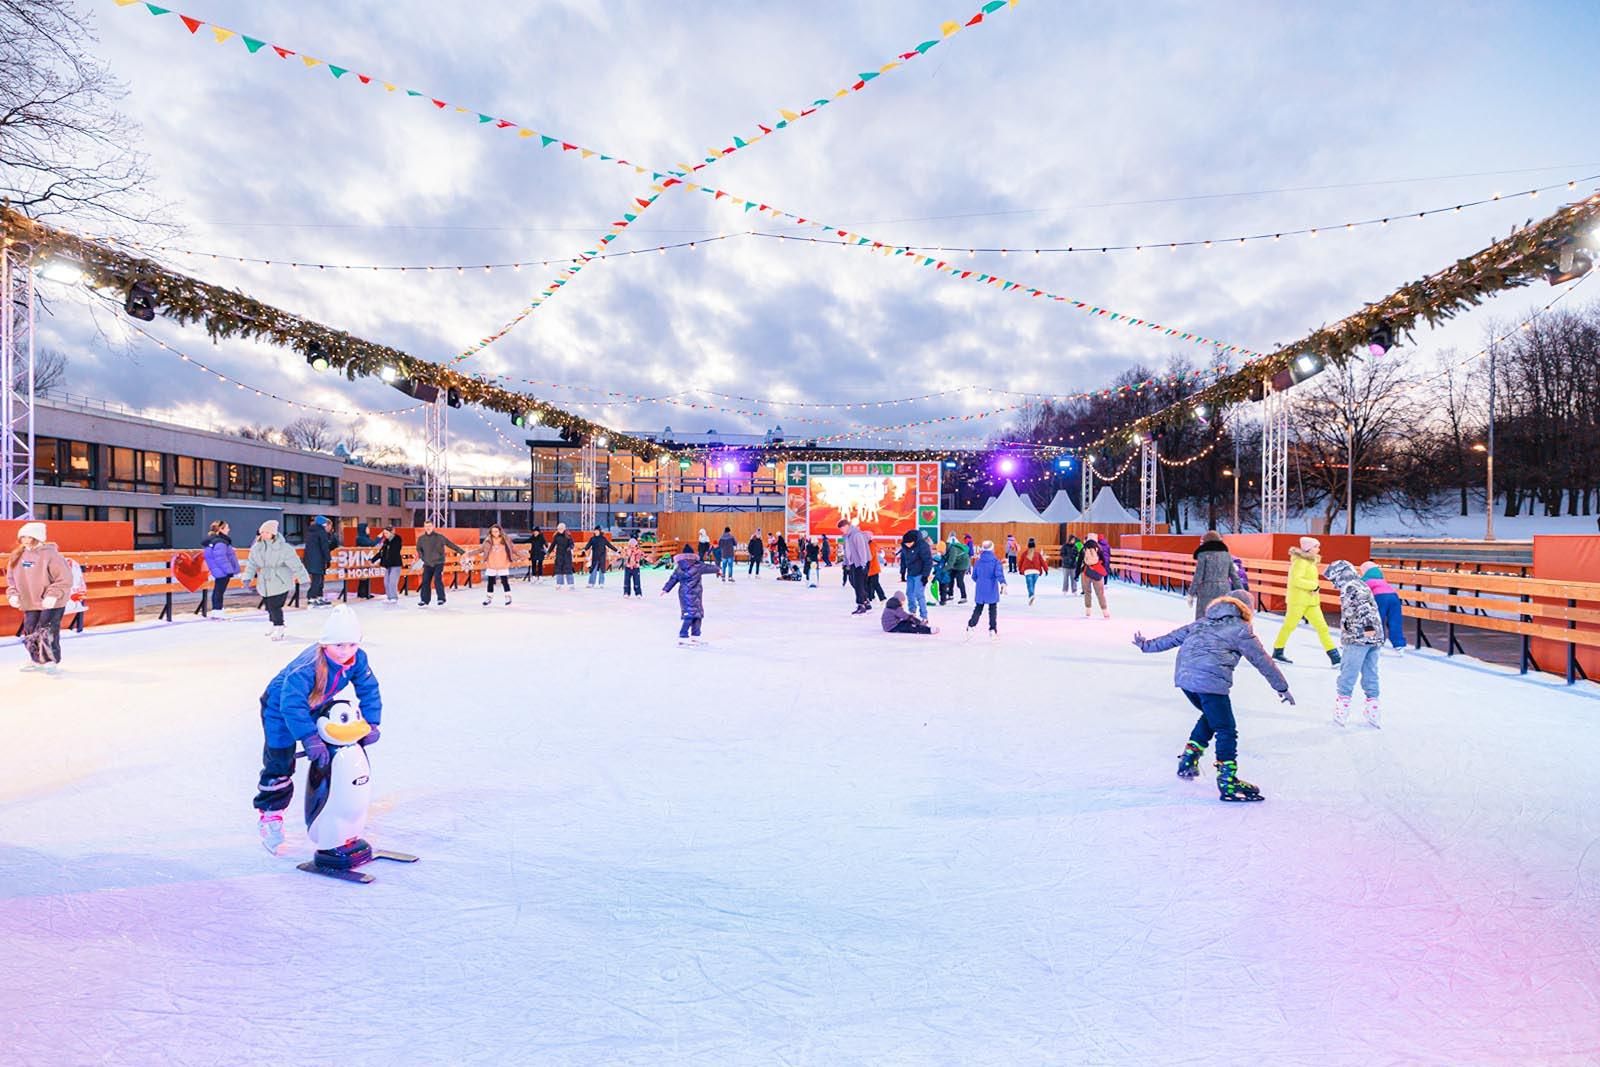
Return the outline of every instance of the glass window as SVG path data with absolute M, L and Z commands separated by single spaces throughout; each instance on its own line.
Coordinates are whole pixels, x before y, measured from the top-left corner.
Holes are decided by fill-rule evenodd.
M 60 460 L 58 443 L 54 438 L 38 437 L 35 440 L 34 465 L 34 477 L 36 481 L 49 485 L 57 484 L 57 479 L 60 472 Z
M 381 505 L 382 501 L 382 486 L 375 484 L 368 484 L 366 487 L 366 503 L 371 506 Z
M 179 494 L 216 496 L 218 485 L 217 465 L 215 461 L 184 456 L 174 457 L 174 492 Z
M 293 541 L 302 540 L 307 520 L 306 516 L 294 514 L 285 514 L 282 518 L 281 531 L 286 539 Z
M 402 490 L 398 487 L 392 487 L 387 490 L 388 507 L 402 507 Z
M 135 450 L 121 447 L 112 447 L 111 452 L 111 478 L 116 481 L 130 483 L 135 480 L 137 467 Z
M 59 484 L 87 488 L 92 487 L 94 472 L 94 446 L 86 442 L 70 441 L 63 442 L 66 462 L 66 473 Z
M 140 481 L 160 484 L 163 480 L 163 457 L 161 453 L 145 451 L 140 453 L 142 475 Z
M 329 476 L 309 475 L 304 475 L 305 495 L 307 500 L 332 503 L 335 495 L 335 479 Z
M 359 503 L 359 491 L 360 487 L 357 483 L 345 481 L 341 483 L 340 498 L 342 503 Z

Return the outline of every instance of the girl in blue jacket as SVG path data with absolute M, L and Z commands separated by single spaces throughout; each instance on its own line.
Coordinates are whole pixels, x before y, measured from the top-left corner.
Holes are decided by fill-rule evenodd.
M 297 739 L 302 744 L 306 757 L 313 762 L 330 758 L 329 750 L 314 726 L 314 717 L 348 685 L 354 687 L 362 716 L 373 728 L 359 743 L 364 746 L 377 742 L 382 712 L 380 688 L 364 652 L 359 647 L 362 635 L 359 620 L 349 605 L 338 605 L 328 617 L 318 643 L 304 650 L 272 679 L 261 696 L 260 706 L 264 736 L 263 766 L 255 799 L 261 840 L 269 852 L 276 854 L 283 841 L 282 813 L 292 801 Z
M 1242 655 L 1262 674 L 1284 702 L 1294 705 L 1287 682 L 1250 627 L 1254 611 L 1241 600 L 1229 595 L 1211 601 L 1202 619 L 1151 640 L 1136 632 L 1132 642 L 1146 654 L 1179 648 L 1175 671 L 1175 684 L 1201 714 L 1181 755 L 1177 772 L 1180 778 L 1197 778 L 1199 762 L 1214 735 L 1217 743 L 1216 762 L 1219 796 L 1222 801 L 1262 801 L 1259 788 L 1237 777 L 1237 732 L 1230 695 L 1234 671 Z
M 988 622 L 991 639 L 997 639 L 997 611 L 1001 590 L 1006 584 L 1005 568 L 994 553 L 993 542 L 985 540 L 982 544 L 981 551 L 972 567 L 972 574 L 974 585 L 974 609 L 968 623 L 966 637 L 970 639 L 976 628 L 984 609 L 988 608 Z

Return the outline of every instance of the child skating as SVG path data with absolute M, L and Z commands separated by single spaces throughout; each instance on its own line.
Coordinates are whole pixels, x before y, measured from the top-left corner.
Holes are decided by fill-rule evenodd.
M 664 596 L 675 587 L 677 588 L 682 622 L 680 629 L 678 644 L 685 647 L 703 645 L 701 630 L 704 616 L 703 597 L 703 580 L 705 576 L 719 573 L 718 565 L 704 561 L 691 545 L 686 544 L 674 561 L 674 569 L 660 592 Z
M 1361 576 L 1374 596 L 1388 641 L 1396 652 L 1404 652 L 1407 646 L 1404 633 L 1403 603 L 1394 588 L 1388 583 L 1382 570 L 1372 561 L 1363 562 Z
M 261 841 L 275 855 L 284 841 L 282 814 L 292 801 L 297 739 L 310 763 L 327 762 L 331 756 L 314 723 L 314 717 L 348 685 L 354 686 L 362 716 L 372 729 L 359 743 L 364 746 L 378 741 L 382 707 L 379 685 L 360 646 L 362 635 L 359 619 L 349 605 L 338 605 L 327 618 L 317 643 L 304 650 L 271 680 L 259 700 L 264 736 L 263 765 L 254 802 Z
M 1342 656 L 1333 719 L 1337 725 L 1344 726 L 1348 719 L 1351 698 L 1358 674 L 1365 697 L 1364 716 L 1373 727 L 1380 726 L 1379 695 L 1379 659 L 1385 635 L 1385 624 L 1375 598 L 1367 584 L 1350 563 L 1340 560 L 1328 565 L 1325 577 L 1339 589 Z
M 970 640 L 986 607 L 988 612 L 988 624 L 991 640 L 998 640 L 997 617 L 999 598 L 1006 585 L 1006 573 L 1004 567 L 994 553 L 992 541 L 986 540 L 972 568 L 974 587 L 974 609 L 967 625 L 966 639 Z
M 1300 539 L 1299 547 L 1289 549 L 1291 564 L 1287 582 L 1288 586 L 1287 605 L 1284 622 L 1274 642 L 1273 658 L 1279 662 L 1292 663 L 1284 654 L 1287 642 L 1302 618 L 1310 622 L 1332 665 L 1336 667 L 1340 666 L 1340 654 L 1332 639 L 1320 605 L 1318 570 L 1320 562 L 1320 542 L 1315 538 L 1307 536 Z
M 1287 682 L 1250 627 L 1254 612 L 1241 600 L 1229 595 L 1213 600 L 1202 619 L 1151 640 L 1136 632 L 1132 642 L 1146 654 L 1179 648 L 1175 669 L 1175 684 L 1201 713 L 1180 758 L 1177 773 L 1180 778 L 1198 778 L 1200 761 L 1211 739 L 1215 736 L 1217 781 L 1220 800 L 1228 802 L 1262 801 L 1260 789 L 1237 776 L 1237 730 L 1230 694 L 1235 669 L 1242 655 L 1265 677 L 1284 703 L 1295 704 Z

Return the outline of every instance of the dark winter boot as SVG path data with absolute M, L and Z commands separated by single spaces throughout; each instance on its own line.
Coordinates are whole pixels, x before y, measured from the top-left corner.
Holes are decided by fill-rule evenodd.
M 1275 661 L 1283 663 L 1293 663 L 1286 657 L 1284 648 L 1274 648 L 1272 657 Z
M 1237 761 L 1230 760 L 1216 762 L 1217 778 L 1220 800 L 1227 802 L 1239 802 L 1260 801 L 1264 799 L 1256 786 L 1237 777 Z
M 1177 772 L 1178 777 L 1188 779 L 1198 778 L 1198 765 L 1205 752 L 1205 747 L 1191 740 L 1186 743 L 1184 751 L 1180 756 Z
M 1341 663 L 1341 655 L 1339 649 L 1331 649 L 1326 652 L 1333 666 L 1338 667 Z

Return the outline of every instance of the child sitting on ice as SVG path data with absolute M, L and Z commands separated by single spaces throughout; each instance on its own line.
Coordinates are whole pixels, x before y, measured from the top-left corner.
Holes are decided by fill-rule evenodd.
M 1379 726 L 1379 657 L 1384 638 L 1384 623 L 1372 592 L 1350 562 L 1338 560 L 1328 566 L 1324 575 L 1339 590 L 1342 655 L 1333 720 L 1342 727 L 1348 719 L 1350 702 L 1358 673 L 1366 700 L 1364 714 L 1368 722 L 1375 727 Z
M 699 645 L 704 643 L 701 639 L 701 629 L 704 616 L 702 577 L 719 573 L 719 565 L 703 561 L 692 545 L 685 544 L 674 562 L 675 566 L 660 593 L 664 596 L 677 586 L 682 621 L 678 642 L 680 646 Z
M 1382 570 L 1372 561 L 1363 562 L 1361 576 L 1374 596 L 1388 640 L 1395 650 L 1403 652 L 1406 647 L 1402 603 L 1396 591 L 1386 580 Z
M 313 762 L 328 760 L 331 754 L 314 725 L 314 716 L 348 685 L 354 686 L 362 716 L 372 729 L 359 743 L 364 746 L 377 742 L 382 711 L 379 684 L 359 646 L 363 635 L 358 617 L 348 605 L 338 605 L 327 618 L 318 642 L 303 651 L 270 681 L 259 700 L 265 741 L 263 763 L 255 801 L 261 839 L 268 851 L 276 854 L 283 841 L 282 813 L 292 801 L 297 739 L 302 744 L 306 757 Z
M 1237 730 L 1230 697 L 1233 673 L 1242 655 L 1267 679 L 1282 701 L 1294 705 L 1288 684 L 1251 629 L 1252 608 L 1230 594 L 1213 600 L 1200 620 L 1151 640 L 1136 632 L 1132 642 L 1147 654 L 1179 647 L 1175 671 L 1175 684 L 1201 713 L 1180 758 L 1177 773 L 1182 778 L 1197 778 L 1199 762 L 1214 735 L 1217 743 L 1216 762 L 1219 796 L 1222 801 L 1259 801 L 1264 798 L 1257 787 L 1237 777 Z
M 881 625 L 885 633 L 934 634 L 938 631 L 920 618 L 905 610 L 903 593 L 898 591 L 889 597 L 881 614 Z

